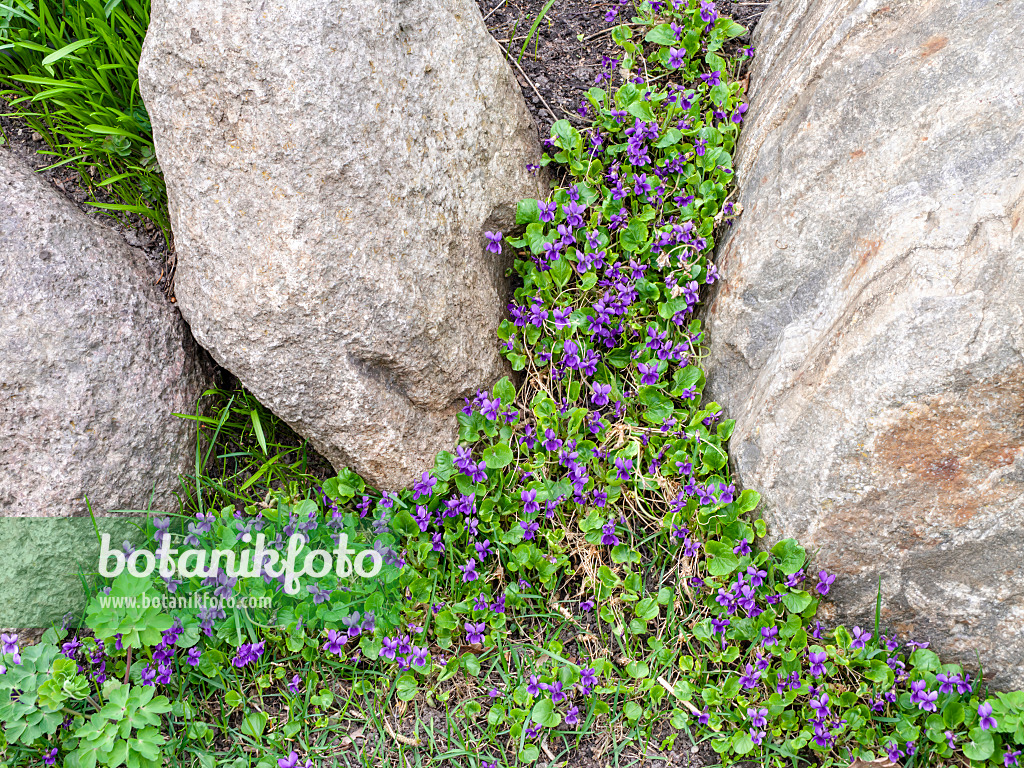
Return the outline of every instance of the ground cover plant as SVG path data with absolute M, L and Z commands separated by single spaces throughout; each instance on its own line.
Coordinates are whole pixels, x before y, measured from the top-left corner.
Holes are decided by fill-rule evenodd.
M 180 511 L 150 519 L 146 535 L 184 549 L 244 551 L 260 534 L 276 552 L 297 536 L 303 552 L 329 548 L 341 533 L 377 551 L 384 566 L 371 580 L 328 572 L 303 577 L 297 598 L 268 567 L 235 578 L 227 565 L 207 575 L 120 576 L 96 584 L 82 627 L 50 629 L 39 644 L 23 647 L 13 635 L 0 638 L 0 716 L 6 765 L 289 767 L 330 764 L 505 766 L 573 760 L 581 745 L 604 733 L 614 740 L 600 764 L 618 764 L 630 743 L 672 754 L 676 743 L 707 743 L 722 765 L 745 761 L 781 766 L 852 764 L 1014 766 L 1024 744 L 1024 692 L 989 694 L 967 673 L 918 643 L 894 637 L 880 625 L 826 628 L 814 616 L 836 577 L 813 568 L 803 547 L 789 539 L 765 548 L 756 492 L 738 490 L 729 475 L 726 448 L 733 424 L 702 392 L 700 297 L 719 278 L 709 256 L 732 211 L 732 154 L 746 108 L 735 75 L 749 52 L 729 43 L 744 32 L 706 0 L 673 3 L 643 3 L 611 33 L 620 53 L 608 58 L 580 110 L 582 131 L 563 119 L 553 124 L 544 162 L 559 182 L 548 199 L 520 202 L 517 233 L 487 233 L 487 248 L 514 250 L 518 287 L 498 336 L 516 375 L 469 399 L 459 417 L 459 444 L 406 492 L 380 495 L 350 471 L 326 477 L 304 446 L 242 389 L 211 391 L 195 419 L 199 433 L 195 475 L 187 479 Z M 169 610 L 140 600 L 142 596 L 185 602 Z

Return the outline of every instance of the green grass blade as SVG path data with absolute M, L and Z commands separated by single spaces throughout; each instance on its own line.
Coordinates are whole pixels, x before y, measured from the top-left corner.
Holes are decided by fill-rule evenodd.
M 549 0 L 542 8 L 532 25 L 518 57 L 516 61 L 521 61 L 526 49 L 537 30 L 541 22 L 553 5 L 556 0 Z
M 108 0 L 103 9 L 104 14 L 108 19 L 114 11 L 116 9 L 122 4 L 122 0 Z
M 259 414 L 257 407 L 250 410 L 250 416 L 258 443 L 265 456 L 268 454 L 267 445 Z
M 283 456 L 291 451 L 283 451 L 270 459 L 261 465 L 260 469 L 240 486 L 239 491 L 243 491 L 250 487 L 255 483 Z
M 93 43 L 98 39 L 95 37 L 74 42 L 67 45 L 60 49 L 55 51 L 44 57 L 41 63 L 44 67 L 49 66 L 63 59 L 72 53 Z

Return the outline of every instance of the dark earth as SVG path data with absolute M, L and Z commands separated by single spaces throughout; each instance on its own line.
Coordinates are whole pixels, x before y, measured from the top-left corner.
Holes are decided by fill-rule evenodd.
M 532 27 L 549 0 L 476 0 L 489 31 L 503 48 L 523 91 L 524 97 L 543 137 L 548 136 L 550 125 L 557 119 L 568 119 L 577 126 L 587 124 L 576 111 L 597 74 L 602 71 L 602 56 L 615 56 L 616 48 L 609 34 L 616 25 L 631 22 L 632 7 L 613 0 L 555 0 L 541 19 L 525 50 L 523 48 Z M 731 41 L 739 47 L 749 46 L 749 35 L 769 3 L 719 0 L 716 4 L 720 14 L 729 16 L 748 29 L 748 35 Z M 604 17 L 611 9 L 616 11 L 616 18 L 608 23 Z

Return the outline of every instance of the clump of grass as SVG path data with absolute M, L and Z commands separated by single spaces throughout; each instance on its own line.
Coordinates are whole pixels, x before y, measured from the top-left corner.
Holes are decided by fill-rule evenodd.
M 151 125 L 138 88 L 138 62 L 149 19 L 149 0 L 9 0 L 0 6 L 0 95 L 15 115 L 44 137 L 55 165 L 68 165 L 79 170 L 83 184 L 96 196 L 102 193 L 117 202 L 94 200 L 89 203 L 122 218 L 132 214 L 154 223 L 169 238 L 166 190 L 154 150 Z
M 182 480 L 186 490 L 182 502 L 183 511 L 191 515 L 230 505 L 241 507 L 264 503 L 272 490 L 291 491 L 290 496 L 300 496 L 299 490 L 314 487 L 334 473 L 329 464 L 309 448 L 308 443 L 272 414 L 244 388 L 213 388 L 204 393 L 194 414 L 177 414 L 196 423 L 198 435 L 194 474 Z

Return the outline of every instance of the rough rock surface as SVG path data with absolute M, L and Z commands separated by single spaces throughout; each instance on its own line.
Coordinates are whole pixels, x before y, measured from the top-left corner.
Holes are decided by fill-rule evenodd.
M 472 0 L 357 0 L 339 5 L 303 0 L 228 0 L 213 7 L 200 0 L 155 0 L 139 75 L 168 188 L 177 255 L 176 297 L 200 344 L 337 467 L 350 466 L 380 488 L 402 488 L 431 466 L 437 450 L 455 445 L 457 407 L 466 394 L 491 383 L 503 373 L 493 333 L 505 309 L 507 259 L 485 252 L 484 231 L 512 228 L 516 201 L 542 194 L 541 183 L 525 166 L 539 161 L 540 149 L 516 82 Z
M 709 307 L 710 361 L 709 392 L 738 421 L 730 449 L 739 481 L 762 492 L 772 536 L 796 536 L 823 567 L 840 572 L 834 592 L 837 619 L 871 622 L 878 579 L 882 580 L 884 618 L 901 630 L 972 667 L 977 653 L 996 686 L 1024 686 L 1024 2 L 983 0 L 966 4 L 949 0 L 779 0 L 764 14 L 755 36 L 757 52 L 750 83 L 751 107 L 737 161 L 743 214 L 717 256 L 725 281 Z
M 209 384 L 209 366 L 176 309 L 155 285 L 158 276 L 140 251 L 126 245 L 120 235 L 87 216 L 6 149 L 0 148 L 0 444 L 0 516 L 78 516 L 87 514 L 86 495 L 94 513 L 123 509 L 147 509 L 152 497 L 153 508 L 177 512 L 178 475 L 194 463 L 195 425 L 171 414 L 194 411 L 198 397 Z

